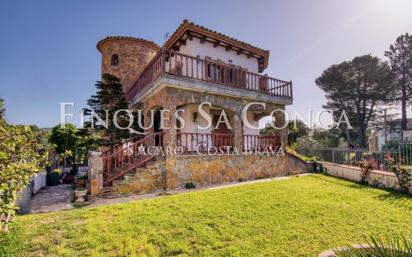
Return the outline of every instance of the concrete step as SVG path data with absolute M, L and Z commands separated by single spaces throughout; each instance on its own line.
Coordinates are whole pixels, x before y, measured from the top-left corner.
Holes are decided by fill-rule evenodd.
M 102 193 L 112 192 L 117 190 L 118 189 L 114 186 L 105 186 L 107 187 L 103 187 L 101 190 Z
M 117 179 L 112 182 L 113 186 L 116 186 L 120 184 L 124 183 L 124 178 L 120 179 Z
M 109 186 L 103 187 L 101 190 L 101 194 L 100 192 L 99 197 L 104 198 L 116 198 L 120 196 L 120 195 L 117 190 L 117 188 L 114 184 L 113 186 Z M 118 180 L 113 181 L 114 182 Z
M 124 183 L 134 182 L 135 181 L 140 180 L 133 174 L 129 175 L 124 176 Z
M 138 167 L 136 168 L 135 169 L 135 173 L 134 171 L 135 174 L 141 172 L 145 171 L 146 169 L 146 167 Z
M 121 195 L 117 193 L 112 192 L 114 193 L 102 193 L 99 195 L 99 199 L 100 198 L 110 199 L 119 198 Z

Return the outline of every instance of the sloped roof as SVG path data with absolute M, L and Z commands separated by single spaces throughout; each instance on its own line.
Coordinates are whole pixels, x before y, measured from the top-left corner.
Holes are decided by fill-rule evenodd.
M 199 34 L 203 36 L 224 44 L 229 45 L 246 52 L 254 56 L 256 56 L 262 61 L 259 63 L 261 71 L 268 67 L 269 51 L 265 50 L 250 44 L 236 39 L 218 32 L 190 22 L 186 18 L 168 40 L 165 44 L 165 48 L 169 49 L 173 48 L 178 41 L 185 35 L 189 33 L 194 33 Z

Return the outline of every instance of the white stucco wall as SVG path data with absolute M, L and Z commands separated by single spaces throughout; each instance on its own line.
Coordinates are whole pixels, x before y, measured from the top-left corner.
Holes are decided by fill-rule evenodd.
M 212 128 L 202 129 L 198 128 L 198 125 L 205 127 L 207 126 L 207 122 L 205 118 L 199 114 L 197 116 L 197 122 L 193 122 L 193 116 L 192 116 L 194 112 L 198 112 L 198 105 L 196 104 L 191 104 L 189 105 L 183 106 L 183 107 L 179 109 L 183 109 L 184 110 L 183 114 L 181 111 L 180 116 L 183 118 L 185 122 L 185 126 L 179 131 L 182 132 L 203 133 L 210 133 L 212 132 Z M 204 106 L 203 109 L 207 111 L 207 106 Z
M 403 140 L 406 141 L 412 141 L 412 130 L 404 130 L 403 133 Z
M 193 113 L 198 111 L 198 104 L 191 104 L 181 107 L 185 112 L 180 112 L 180 116 L 184 119 L 185 123 L 183 128 L 178 132 L 185 133 L 212 133 L 212 127 L 204 129 L 199 128 L 199 124 L 202 127 L 206 127 L 207 123 L 206 119 L 198 113 L 197 118 L 197 122 L 193 121 Z M 199 139 L 195 139 L 193 135 L 188 135 L 184 136 L 182 135 L 180 139 L 182 141 L 181 145 L 188 148 L 186 149 L 190 151 L 195 151 L 197 146 L 197 141 L 207 145 L 212 145 L 211 136 L 204 136 Z M 208 109 L 206 106 L 202 109 L 206 110 Z
M 197 117 L 197 122 L 193 122 L 193 113 L 198 111 L 198 104 L 192 104 L 181 107 L 185 111 L 179 115 L 184 119 L 185 123 L 185 127 L 180 130 L 180 132 L 204 133 L 212 133 L 212 128 L 203 129 L 198 128 L 199 125 L 203 127 L 207 126 L 207 122 L 205 118 L 198 113 Z M 251 128 L 243 124 L 243 133 L 251 135 L 259 135 L 260 129 Z M 254 120 L 252 111 L 247 112 L 247 113 L 247 118 L 250 124 L 255 127 L 259 127 L 259 120 Z M 204 106 L 203 109 L 207 111 L 207 106 Z
M 259 133 L 260 129 L 256 129 L 246 126 L 246 124 L 243 124 L 243 133 L 246 135 L 259 135 Z M 250 124 L 254 127 L 259 127 L 259 121 L 257 120 L 255 121 L 253 117 L 253 112 L 249 111 L 247 113 L 247 118 Z
M 200 43 L 200 39 L 194 37 L 192 41 L 188 40 L 186 41 L 186 45 L 181 45 L 179 52 L 188 55 L 196 57 L 198 54 L 202 58 L 209 57 L 215 60 L 219 59 L 220 60 L 226 63 L 231 64 L 237 65 L 247 69 L 247 70 L 251 72 L 258 73 L 258 62 L 257 58 L 252 57 L 247 59 L 247 56 L 243 54 L 238 55 L 235 51 L 231 50 L 227 51 L 223 46 L 214 47 L 212 43 L 208 42 Z

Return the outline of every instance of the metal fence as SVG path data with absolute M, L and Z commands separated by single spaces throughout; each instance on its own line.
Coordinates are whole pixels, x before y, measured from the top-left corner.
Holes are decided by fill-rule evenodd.
M 398 145 L 395 149 L 391 149 L 379 151 L 371 151 L 360 149 L 342 149 L 336 148 L 316 149 L 312 151 L 317 160 L 339 164 L 343 164 L 347 165 L 358 166 L 361 160 L 369 160 L 371 159 L 375 161 L 377 166 L 377 169 L 380 170 L 392 172 L 392 166 L 396 164 L 407 165 L 405 166 L 412 165 L 412 143 L 403 143 Z M 390 163 L 389 158 L 393 161 L 392 165 Z

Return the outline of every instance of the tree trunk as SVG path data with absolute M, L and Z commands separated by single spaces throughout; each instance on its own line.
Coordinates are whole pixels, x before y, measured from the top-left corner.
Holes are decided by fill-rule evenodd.
M 365 140 L 366 133 L 366 129 L 364 125 L 361 125 L 359 128 L 359 147 L 363 149 L 366 148 L 366 138 Z
M 350 134 L 349 128 L 346 126 L 345 131 L 346 135 L 346 139 L 348 148 L 351 148 L 352 146 Z

